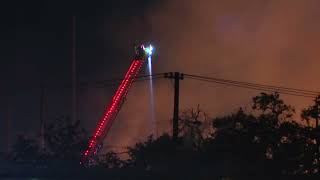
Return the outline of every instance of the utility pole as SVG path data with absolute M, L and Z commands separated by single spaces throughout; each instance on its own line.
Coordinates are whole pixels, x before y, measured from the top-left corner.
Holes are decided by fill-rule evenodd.
M 11 117 L 12 119 L 11 114 L 11 97 L 12 96 L 8 95 L 7 102 L 7 112 L 6 114 L 7 118 L 6 116 L 7 121 L 6 126 L 6 149 L 7 153 L 10 153 L 11 147 Z
M 72 119 L 71 117 L 73 123 L 74 122 L 77 120 L 77 80 L 76 63 L 76 16 L 73 16 L 73 23 L 72 42 Z
M 174 102 L 173 119 L 172 134 L 173 140 L 177 141 L 179 130 L 179 98 L 180 80 L 184 80 L 184 74 L 183 74 L 179 72 L 172 72 L 168 73 L 165 73 L 165 78 L 174 79 Z
M 40 105 L 40 145 L 43 150 L 45 147 L 45 143 L 44 136 L 45 132 L 46 116 L 46 88 L 44 84 L 44 83 L 41 84 L 41 88 Z
M 315 103 L 316 111 L 316 116 L 315 121 L 316 119 L 316 128 L 320 127 L 319 126 L 319 118 L 320 114 L 319 105 L 316 99 Z

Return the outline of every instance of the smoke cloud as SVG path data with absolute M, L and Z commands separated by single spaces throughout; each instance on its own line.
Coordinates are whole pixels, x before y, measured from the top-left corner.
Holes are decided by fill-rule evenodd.
M 267 84 L 314 90 L 320 89 L 318 81 L 320 63 L 319 59 L 320 55 L 320 25 L 318 21 L 320 14 L 319 6 L 320 2 L 316 0 L 303 1 L 299 0 L 227 0 L 223 1 L 217 0 L 170 0 L 147 9 L 143 17 L 136 17 L 131 21 L 117 25 L 123 29 L 123 36 L 118 39 L 120 43 L 128 44 L 128 38 L 142 36 L 146 34 L 156 48 L 156 54 L 154 58 L 154 73 L 168 72 L 173 71 L 256 83 Z M 228 87 L 186 79 L 181 82 L 180 110 L 184 110 L 198 105 L 212 117 L 219 116 L 234 111 L 241 106 L 250 111 L 251 98 L 260 92 L 251 90 Z M 131 91 L 123 108 L 106 141 L 110 145 L 123 146 L 130 145 L 148 135 L 148 102 L 148 83 L 136 83 Z M 173 84 L 167 79 L 155 81 L 156 116 L 159 133 L 170 131 L 170 120 L 172 116 L 173 96 Z M 312 103 L 312 99 L 286 96 L 282 96 L 288 104 L 295 106 L 298 111 L 302 108 Z

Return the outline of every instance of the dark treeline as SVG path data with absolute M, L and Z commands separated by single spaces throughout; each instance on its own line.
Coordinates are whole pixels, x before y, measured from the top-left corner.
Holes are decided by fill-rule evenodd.
M 36 140 L 19 136 L 13 148 L 13 152 L 7 157 L 17 164 L 28 164 L 29 169 L 34 170 L 34 175 L 46 177 L 78 177 L 96 179 L 93 177 L 114 177 L 126 179 L 140 178 L 151 179 L 163 178 L 172 179 L 266 179 L 274 179 L 314 177 L 320 177 L 320 158 L 319 153 L 320 129 L 317 122 L 320 116 L 320 96 L 315 99 L 313 104 L 303 110 L 300 117 L 306 122 L 302 124 L 294 118 L 295 111 L 293 107 L 286 104 L 277 93 L 270 94 L 262 93 L 253 98 L 251 113 L 246 112 L 241 108 L 236 112 L 223 117 L 210 118 L 198 107 L 181 113 L 179 125 L 179 138 L 175 141 L 167 133 L 157 138 L 150 136 L 146 142 L 139 142 L 134 147 L 127 147 L 128 159 L 121 159 L 116 152 L 111 151 L 95 159 L 95 163 L 88 167 L 79 166 L 79 160 L 88 139 L 87 135 L 78 122 L 73 123 L 65 119 L 58 120 L 47 127 L 45 138 L 45 149 L 42 148 Z M 4 176 L 29 176 L 27 172 L 6 173 Z M 40 168 L 41 173 L 37 172 Z

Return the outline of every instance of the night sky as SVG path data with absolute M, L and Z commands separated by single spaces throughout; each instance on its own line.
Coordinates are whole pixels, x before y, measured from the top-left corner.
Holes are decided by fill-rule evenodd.
M 41 81 L 48 87 L 47 112 L 47 120 L 51 121 L 60 116 L 69 116 L 71 101 L 70 91 L 72 42 L 72 16 L 76 15 L 77 72 L 79 83 L 121 78 L 130 64 L 133 53 L 133 43 L 144 42 L 155 44 L 156 54 L 154 58 L 154 72 L 159 73 L 173 71 L 267 84 L 278 85 L 304 89 L 319 90 L 320 86 L 318 82 L 320 62 L 320 25 L 318 21 L 320 16 L 320 0 L 224 0 L 152 0 L 64 1 L 35 1 L 11 1 L 1 2 L 0 57 L 0 80 L 1 84 L 0 95 L 1 142 L 4 142 L 4 132 L 8 101 L 11 105 L 12 117 L 12 137 L 21 132 L 32 135 L 38 132 L 39 125 L 40 87 Z M 259 92 L 184 80 L 181 86 L 181 111 L 199 105 L 212 117 L 234 111 L 241 106 L 250 108 L 250 98 Z M 108 143 L 121 146 L 131 144 L 148 135 L 148 83 L 137 83 L 130 92 L 126 103 L 122 110 L 107 139 Z M 116 87 L 95 88 L 89 85 L 80 87 L 78 91 L 79 99 L 78 110 L 79 118 L 88 131 L 92 131 Z M 168 131 L 172 112 L 172 83 L 167 80 L 160 80 L 155 83 L 156 112 L 159 132 Z M 312 101 L 309 99 L 294 98 L 284 96 L 285 100 L 300 109 Z
M 62 116 L 68 116 L 70 112 L 70 86 L 71 78 L 72 36 L 73 31 L 72 18 L 76 16 L 77 73 L 79 82 L 88 82 L 108 79 L 121 78 L 129 63 L 133 53 L 133 44 L 137 42 L 143 42 L 148 35 L 147 26 L 143 28 L 135 27 L 135 32 L 128 32 L 129 37 L 123 42 L 122 34 L 129 29 L 122 29 L 122 25 L 137 19 L 143 18 L 146 8 L 155 5 L 156 1 L 140 1 L 136 2 L 111 0 L 107 1 L 96 1 L 88 3 L 88 1 L 42 1 L 9 1 L 1 4 L 2 17 L 1 38 L 1 86 L 1 118 L 3 123 L 6 120 L 8 101 L 11 105 L 11 111 L 13 136 L 17 133 L 25 133 L 30 134 L 38 132 L 39 120 L 40 84 L 44 83 L 48 90 L 48 100 L 47 115 L 49 120 Z M 83 96 L 82 92 L 89 89 L 79 86 L 79 96 Z M 104 105 L 99 109 L 99 113 L 104 109 Z M 5 123 L 0 126 L 5 128 Z M 79 105 L 79 112 L 82 106 Z M 103 104 L 107 103 L 106 99 Z

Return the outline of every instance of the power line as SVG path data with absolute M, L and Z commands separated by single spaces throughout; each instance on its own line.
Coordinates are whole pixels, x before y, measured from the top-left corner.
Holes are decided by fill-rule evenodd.
M 202 81 L 218 84 L 221 84 L 229 86 L 233 86 L 241 88 L 245 88 L 255 90 L 263 91 L 274 92 L 278 92 L 282 94 L 284 94 L 296 96 L 306 97 L 311 98 L 313 98 L 317 95 L 313 94 L 298 92 L 292 92 L 284 90 L 268 88 L 256 86 L 252 86 L 240 84 L 231 83 L 220 81 L 215 81 L 203 79 L 188 77 L 188 78 L 197 80 Z
M 204 82 L 224 85 L 255 90 L 259 91 L 276 92 L 283 94 L 294 96 L 304 97 L 309 98 L 313 98 L 320 94 L 320 92 L 311 90 L 302 89 L 285 87 L 283 86 L 278 86 L 262 84 L 248 82 L 242 81 L 238 81 L 212 77 L 196 75 L 192 74 L 182 74 L 188 79 L 190 79 Z M 116 78 L 118 79 L 113 79 L 97 81 L 89 81 L 80 83 L 79 86 L 81 88 L 103 88 L 116 86 L 124 79 Z M 165 74 L 169 74 L 167 73 L 160 73 L 156 74 L 139 76 L 133 81 L 136 82 L 143 82 L 152 79 L 152 80 L 164 78 Z M 69 87 L 64 87 L 67 88 Z
M 303 89 L 291 88 L 281 86 L 277 86 L 261 84 L 255 83 L 245 82 L 230 80 L 225 79 L 217 78 L 202 76 L 197 75 L 185 74 L 187 76 L 193 77 L 197 78 L 206 79 L 217 81 L 220 81 L 232 83 L 242 84 L 254 86 L 257 86 L 269 88 L 282 90 L 286 90 L 294 92 L 299 92 L 308 93 L 316 95 L 320 94 L 320 92 L 308 90 Z
M 199 79 L 190 77 L 187 77 L 187 78 L 201 81 L 208 82 L 212 83 L 225 85 L 229 86 L 233 86 L 236 87 L 249 89 L 261 91 L 274 92 L 278 92 L 282 94 L 286 94 L 288 95 L 304 97 L 309 98 L 313 98 L 316 96 L 305 95 L 301 94 L 297 94 L 281 91 L 280 91 L 269 89 L 254 87 L 239 85 L 235 84 L 231 84 L 222 82 L 212 81 L 203 79 Z
M 285 94 L 295 96 L 305 97 L 309 98 L 313 98 L 319 94 L 320 94 L 320 92 L 292 88 L 276 86 L 258 84 L 246 82 L 237 81 L 222 79 L 215 78 L 202 76 L 193 75 L 189 74 L 185 74 L 186 79 L 187 78 L 210 83 L 220 84 L 224 85 L 250 89 L 255 90 L 273 92 L 278 92 L 282 94 Z
M 112 80 L 95 81 L 88 82 L 82 83 L 81 84 L 82 89 L 84 87 L 96 86 L 94 87 L 98 88 L 102 88 L 116 86 L 124 79 L 110 79 Z M 152 75 L 139 76 L 133 81 L 136 82 L 140 82 L 147 81 L 151 79 L 153 80 L 163 78 L 163 74 L 156 74 Z

